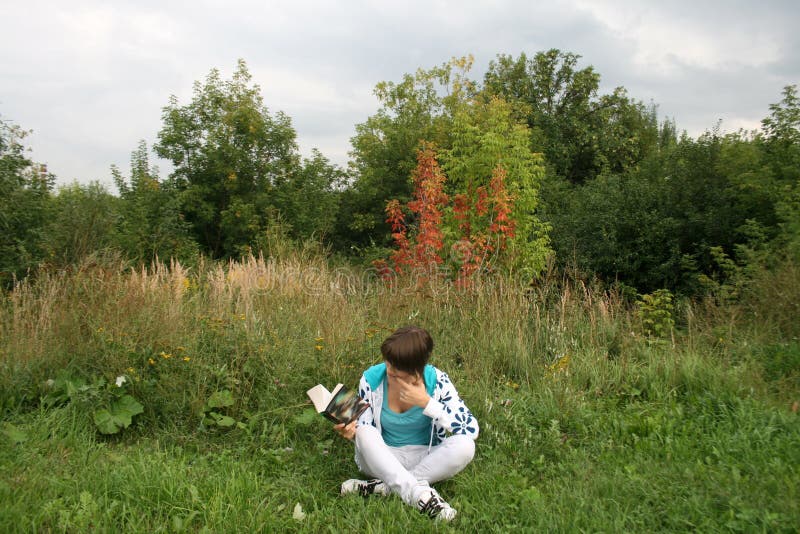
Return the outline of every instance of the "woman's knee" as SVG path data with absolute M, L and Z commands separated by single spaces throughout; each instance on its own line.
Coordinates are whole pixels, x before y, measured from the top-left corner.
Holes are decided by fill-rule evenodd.
M 452 435 L 446 439 L 450 442 L 448 447 L 452 449 L 452 454 L 457 457 L 464 466 L 473 460 L 475 453 L 475 442 L 471 437 L 464 435 Z
M 356 428 L 355 441 L 356 448 L 362 449 L 369 446 L 370 443 L 374 443 L 374 439 L 381 439 L 380 433 L 378 432 L 377 428 L 371 425 L 361 425 Z

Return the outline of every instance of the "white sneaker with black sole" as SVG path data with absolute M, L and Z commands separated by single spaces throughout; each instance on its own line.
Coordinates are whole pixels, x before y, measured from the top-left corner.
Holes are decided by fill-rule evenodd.
M 388 486 L 382 481 L 378 479 L 365 480 L 353 479 L 349 479 L 341 484 L 340 494 L 345 495 L 355 493 L 365 496 L 373 495 L 387 496 L 390 492 Z
M 437 520 L 451 521 L 456 517 L 457 511 L 453 508 L 445 501 L 441 497 L 432 487 L 420 496 L 416 506 L 421 513 Z

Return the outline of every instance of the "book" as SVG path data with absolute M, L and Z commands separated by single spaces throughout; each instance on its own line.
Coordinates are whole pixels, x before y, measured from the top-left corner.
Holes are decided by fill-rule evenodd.
M 317 412 L 333 422 L 337 424 L 342 423 L 346 425 L 357 419 L 370 405 L 358 396 L 355 391 L 350 390 L 342 384 L 337 384 L 331 393 L 323 385 L 319 384 L 307 391 L 307 394 L 311 400 Z

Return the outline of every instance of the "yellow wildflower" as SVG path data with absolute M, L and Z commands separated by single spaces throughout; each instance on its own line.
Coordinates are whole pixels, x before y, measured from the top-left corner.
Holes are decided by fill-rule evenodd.
M 148 362 L 150 366 L 155 365 L 156 362 L 155 361 L 153 358 L 148 358 Z
M 568 370 L 569 361 L 570 363 L 570 358 L 569 354 L 565 354 L 560 357 L 557 361 L 548 367 L 549 371 L 552 373 L 554 373 Z
M 190 357 L 186 356 L 184 356 L 183 359 L 184 362 L 188 362 L 190 361 Z
M 319 351 L 323 349 L 323 346 L 318 344 L 318 345 L 315 346 L 315 349 Z

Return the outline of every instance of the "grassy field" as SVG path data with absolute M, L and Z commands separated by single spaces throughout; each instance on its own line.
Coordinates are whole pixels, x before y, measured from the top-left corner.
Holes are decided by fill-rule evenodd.
M 548 280 L 534 288 L 495 284 L 464 293 L 443 284 L 388 288 L 350 269 L 335 269 L 318 255 L 297 253 L 280 260 L 250 260 L 225 266 L 201 265 L 189 271 L 176 264 L 133 272 L 107 262 L 87 262 L 70 273 L 45 274 L 5 296 L 0 321 L 0 532 L 52 532 L 457 531 L 638 532 L 669 531 L 796 532 L 800 521 L 800 415 L 800 342 L 779 290 L 762 307 L 679 302 L 674 309 L 642 309 L 614 294 L 563 280 Z M 438 485 L 440 492 L 460 513 L 454 525 L 434 523 L 393 498 L 338 497 L 339 483 L 357 475 L 351 445 L 335 436 L 328 422 L 310 411 L 304 391 L 315 384 L 356 383 L 363 369 L 380 360 L 379 344 L 395 327 L 414 323 L 429 328 L 437 345 L 431 362 L 448 372 L 482 426 L 474 462 L 455 479 Z M 663 321 L 663 310 L 677 323 L 655 338 L 650 321 Z M 780 282 L 799 285 L 796 272 Z

